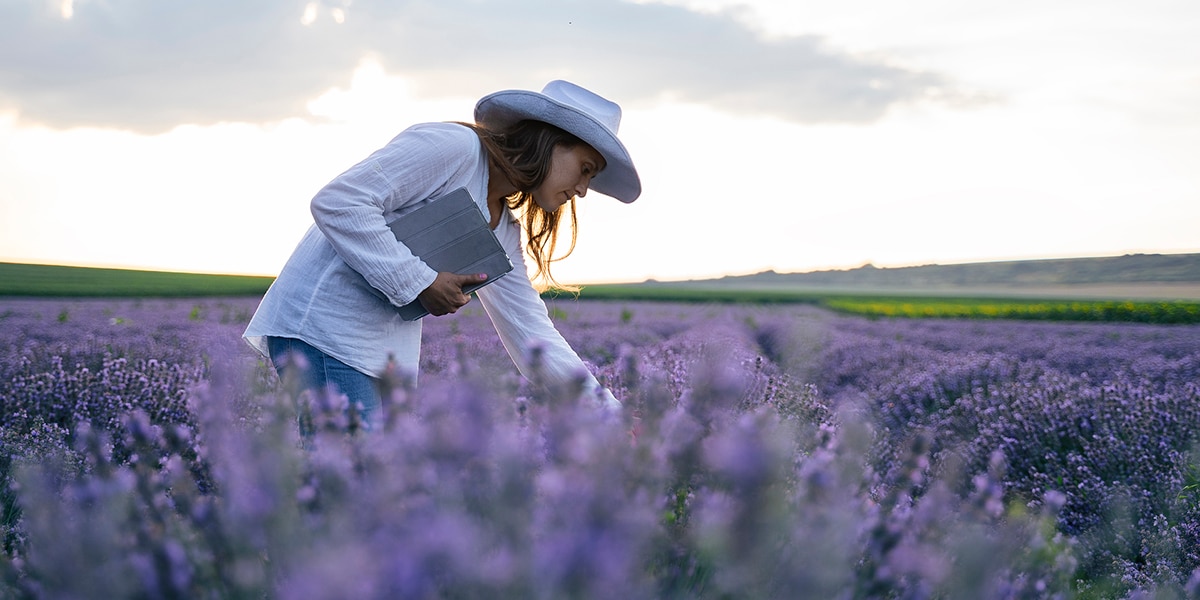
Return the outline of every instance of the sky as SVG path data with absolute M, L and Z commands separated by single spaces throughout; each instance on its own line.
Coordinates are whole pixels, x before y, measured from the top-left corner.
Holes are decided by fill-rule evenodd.
M 415 122 L 471 120 L 475 100 L 499 89 L 540 89 L 550 79 L 568 79 L 622 104 L 621 135 L 642 177 L 643 195 L 629 206 L 594 192 L 579 200 L 579 245 L 553 272 L 562 283 L 695 279 L 773 270 L 780 272 L 1144 253 L 1200 253 L 1200 4 L 1191 0 L 820 0 L 416 0 L 153 0 L 0 0 L 0 261 L 264 275 L 276 275 L 312 219 L 307 203 L 321 186 Z

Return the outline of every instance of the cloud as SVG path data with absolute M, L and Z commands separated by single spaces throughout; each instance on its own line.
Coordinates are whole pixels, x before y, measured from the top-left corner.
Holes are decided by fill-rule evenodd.
M 59 6 L 31 1 L 0 1 L 0 110 L 17 110 L 21 120 L 59 128 L 93 126 L 157 133 L 185 123 L 204 124 L 225 121 L 266 122 L 307 115 L 306 103 L 331 88 L 348 86 L 355 67 L 368 55 L 413 83 L 418 93 L 478 95 L 503 88 L 537 88 L 550 78 L 570 78 L 629 104 L 670 99 L 708 105 L 732 112 L 769 115 L 798 122 L 868 122 L 879 118 L 894 104 L 955 94 L 953 83 L 941 76 L 839 51 L 817 36 L 766 38 L 730 13 L 697 13 L 678 7 L 615 1 L 523 0 L 492 2 L 477 0 L 343 0 L 334 2 L 215 0 L 75 0 L 65 0 L 70 17 Z

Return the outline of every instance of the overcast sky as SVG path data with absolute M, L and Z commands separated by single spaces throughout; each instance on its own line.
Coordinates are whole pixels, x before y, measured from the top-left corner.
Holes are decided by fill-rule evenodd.
M 1188 1 L 909 1 L 673 0 L 667 3 L 606 0 L 337 0 L 332 2 L 213 0 L 0 0 L 0 260 L 274 275 L 311 221 L 307 202 L 323 184 L 415 121 L 470 120 L 475 99 L 502 88 L 540 89 L 548 79 L 567 78 L 623 104 L 622 136 L 643 177 L 644 196 L 628 207 L 595 193 L 581 201 L 579 248 L 556 272 L 566 282 L 693 278 L 742 273 L 1014 259 L 1200 251 L 1200 3 Z

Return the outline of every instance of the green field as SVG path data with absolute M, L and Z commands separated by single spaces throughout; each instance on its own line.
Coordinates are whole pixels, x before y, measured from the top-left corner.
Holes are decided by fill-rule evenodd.
M 852 294 L 799 289 L 723 289 L 662 285 L 630 285 L 610 284 L 585 286 L 578 296 L 583 299 L 694 302 L 768 303 L 805 303 L 824 307 L 838 312 L 873 317 L 1017 319 L 1032 320 L 1127 322 L 1170 324 L 1200 323 L 1200 302 L 1174 301 L 967 297 L 870 293 Z
M 7 263 L 0 263 L 0 296 L 64 297 L 181 297 L 262 295 L 273 281 L 273 277 L 262 277 L 182 273 Z
M 951 297 L 938 295 L 828 292 L 809 289 L 756 289 L 735 287 L 703 288 L 657 284 L 606 284 L 585 286 L 578 296 L 582 299 L 603 300 L 731 303 L 801 303 L 821 306 L 841 313 L 877 317 L 922 318 L 926 317 L 1163 323 L 1168 324 L 1200 323 L 1200 301 L 1174 301 L 968 297 Z M 255 296 L 263 294 L 274 279 L 270 277 L 200 274 L 4 263 L 0 263 L 0 296 L 53 297 L 164 297 Z M 546 297 L 568 297 L 572 295 L 549 292 Z
M 874 317 L 1020 319 L 1031 320 L 1126 322 L 1169 324 L 1200 323 L 1200 303 L 1188 302 L 1161 302 L 1097 300 L 992 299 L 932 298 L 834 298 L 822 299 L 819 304 L 836 311 Z

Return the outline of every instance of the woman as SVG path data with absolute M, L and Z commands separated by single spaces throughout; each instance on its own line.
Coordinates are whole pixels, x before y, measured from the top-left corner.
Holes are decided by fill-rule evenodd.
M 320 390 L 333 384 L 356 405 L 368 426 L 377 421 L 380 401 L 375 383 L 391 356 L 402 369 L 417 374 L 421 335 L 420 321 L 403 321 L 395 310 L 417 298 L 433 316 L 454 313 L 469 301 L 462 286 L 482 280 L 482 275 L 435 272 L 397 241 L 387 223 L 457 188 L 466 187 L 512 261 L 514 270 L 476 292 L 515 365 L 528 376 L 530 351 L 540 347 L 540 372 L 550 385 L 563 384 L 585 373 L 587 389 L 610 408 L 621 406 L 595 379 L 555 328 L 525 266 L 520 234 L 525 228 L 536 279 L 554 283 L 549 271 L 564 205 L 568 207 L 574 244 L 574 202 L 591 188 L 630 204 L 641 192 L 639 176 L 618 134 L 620 106 L 565 80 L 551 82 L 539 93 L 522 90 L 501 91 L 482 98 L 475 107 L 475 124 L 429 123 L 413 126 L 325 186 L 311 201 L 314 222 L 261 302 L 244 335 L 280 371 L 297 353 L 307 365 L 305 388 Z

